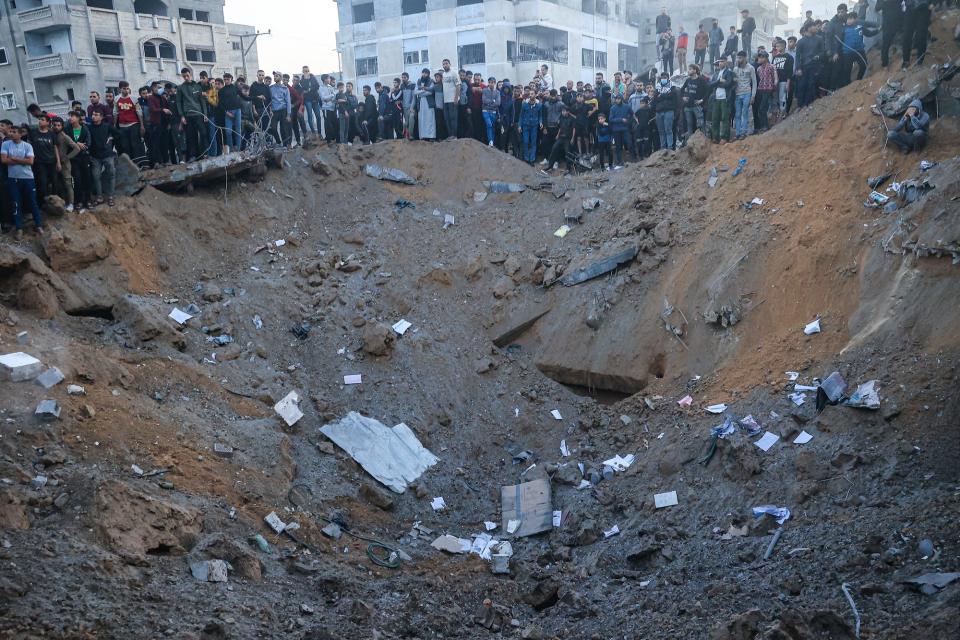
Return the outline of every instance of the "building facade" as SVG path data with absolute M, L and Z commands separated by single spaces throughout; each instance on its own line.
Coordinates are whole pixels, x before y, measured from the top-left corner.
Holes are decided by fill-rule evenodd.
M 655 19 L 664 4 L 647 0 L 337 0 L 339 20 L 337 45 L 344 77 L 361 85 L 390 81 L 404 71 L 417 78 L 423 68 L 438 70 L 444 57 L 451 60 L 452 66 L 519 83 L 528 82 L 541 64 L 547 64 L 555 81 L 593 81 L 597 71 L 609 77 L 617 70 L 643 71 L 656 64 Z M 675 33 L 682 25 L 692 37 L 700 23 L 709 26 L 716 17 L 723 28 L 740 24 L 740 8 L 749 9 L 759 25 L 753 44 L 767 44 L 776 25 L 787 21 L 787 6 L 783 0 L 749 0 L 737 3 L 721 0 L 675 0 L 667 7 Z
M 255 38 L 240 36 L 255 33 L 255 27 L 226 23 L 223 14 L 224 0 L 0 0 L 3 7 L 0 17 L 0 117 L 19 122 L 27 120 L 26 105 L 36 103 L 46 110 L 61 114 L 67 111 L 72 100 L 87 102 L 88 90 L 116 90 L 119 81 L 126 79 L 134 90 L 155 80 L 178 82 L 180 67 L 189 66 L 196 72 L 243 74 L 244 66 L 255 74 L 258 65 Z

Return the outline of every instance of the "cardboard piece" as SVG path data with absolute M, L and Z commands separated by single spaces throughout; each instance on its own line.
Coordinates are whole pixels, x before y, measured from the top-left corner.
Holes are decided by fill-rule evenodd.
M 291 391 L 282 399 L 273 406 L 274 410 L 285 422 L 288 426 L 292 426 L 301 419 L 304 415 L 299 408 L 299 404 L 300 398 L 296 391 Z
M 674 506 L 678 504 L 677 491 L 671 491 L 654 495 L 655 506 L 657 509 L 665 507 Z
M 520 525 L 514 533 L 517 537 L 523 537 L 550 530 L 553 526 L 553 516 L 551 490 L 549 480 L 540 479 L 516 485 L 501 487 L 502 527 L 507 532 L 510 521 L 519 519 Z

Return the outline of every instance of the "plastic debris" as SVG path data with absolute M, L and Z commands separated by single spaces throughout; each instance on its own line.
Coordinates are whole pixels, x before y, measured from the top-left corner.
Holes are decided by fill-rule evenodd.
M 625 250 L 611 256 L 604 258 L 598 260 L 585 267 L 579 268 L 564 276 L 561 282 L 566 286 L 572 286 L 605 274 L 617 268 L 622 264 L 630 262 L 635 258 L 639 251 L 638 246 L 633 246 Z
M 273 408 L 276 413 L 285 421 L 288 426 L 292 426 L 304 416 L 299 407 L 300 397 L 296 391 L 291 391 L 285 397 L 275 404 Z
M 488 183 L 489 191 L 495 193 L 519 193 L 526 190 L 526 186 L 518 183 L 513 183 L 498 181 L 492 181 Z
M 759 434 L 762 429 L 761 425 L 754 419 L 752 415 L 748 415 L 739 421 L 740 426 L 745 429 L 750 437 L 753 437 Z
M 561 440 L 560 447 L 560 451 L 562 456 L 564 457 L 568 457 L 570 456 L 570 452 L 566 444 L 565 440 Z
M 828 404 L 833 405 L 838 404 L 843 398 L 847 385 L 839 372 L 835 371 L 828 376 L 820 385 L 817 390 L 816 403 L 817 412 L 821 412 Z
M 720 403 L 718 404 L 710 405 L 706 407 L 706 411 L 713 414 L 721 414 L 726 411 L 727 407 L 726 403 Z
M 884 194 L 874 190 L 868 196 L 869 200 L 876 203 L 880 205 L 884 205 L 889 201 L 889 197 Z
M 253 318 L 253 323 L 255 327 L 255 328 L 259 330 L 263 328 L 263 323 L 262 319 L 260 315 L 254 315 Z
M 678 505 L 677 491 L 671 491 L 669 492 L 655 494 L 654 497 L 655 508 L 659 509 L 666 507 Z
M 623 472 L 633 464 L 635 460 L 635 456 L 632 453 L 625 456 L 621 456 L 618 454 L 602 463 L 605 467 L 609 467 L 618 472 Z
M 800 392 L 795 392 L 788 396 L 791 401 L 797 406 L 801 406 L 804 402 L 807 394 Z
M 499 526 L 496 522 L 488 521 L 484 521 L 484 526 L 487 531 L 490 531 L 495 529 Z
M 207 337 L 206 341 L 213 344 L 217 346 L 223 346 L 229 344 L 233 342 L 233 339 L 230 335 L 222 334 L 217 336 Z
M 603 532 L 605 539 L 612 537 L 619 534 L 620 532 L 618 525 L 614 524 L 610 529 Z
M 554 528 L 560 527 L 562 523 L 562 517 L 563 513 L 562 510 L 555 510 L 552 514 L 552 523 Z
M 732 171 L 732 176 L 736 177 L 742 172 L 748 160 L 745 156 L 739 159 L 737 167 Z
M 350 374 L 343 376 L 343 384 L 346 385 L 362 384 L 362 374 Z
M 788 381 L 794 382 L 795 381 L 799 378 L 799 372 L 788 371 L 784 373 L 788 376 Z
M 907 584 L 915 586 L 923 593 L 927 595 L 936 594 L 939 590 L 944 588 L 952 582 L 960 579 L 960 572 L 953 572 L 951 573 L 929 573 L 903 581 Z
M 755 518 L 759 518 L 764 514 L 768 514 L 774 517 L 777 523 L 781 525 L 788 519 L 790 518 L 791 513 L 788 507 L 778 507 L 774 505 L 761 505 L 763 506 L 753 507 L 752 511 Z
M 249 541 L 252 544 L 256 545 L 262 552 L 269 553 L 271 552 L 271 548 L 268 542 L 262 535 L 258 533 L 250 538 Z
M 82 386 L 73 384 L 67 385 L 67 391 L 68 395 L 73 395 L 77 396 L 81 395 L 85 395 L 85 388 Z
M 692 405 L 693 399 L 690 395 L 687 395 L 677 401 L 679 406 L 684 407 L 689 407 Z
M 927 171 L 932 168 L 937 166 L 939 163 L 926 160 L 921 160 L 919 167 L 921 171 Z
M 804 329 L 804 334 L 809 335 L 821 332 L 820 318 L 818 317 L 813 321 L 806 325 Z
M 364 172 L 367 176 L 382 180 L 390 181 L 404 184 L 413 185 L 417 184 L 416 180 L 401 170 L 394 168 L 387 168 L 372 164 L 368 164 L 364 166 Z
M 858 386 L 857 390 L 843 404 L 850 407 L 876 410 L 880 408 L 880 401 L 878 393 L 876 389 L 877 380 L 871 380 Z
M 728 435 L 735 433 L 736 429 L 736 425 L 732 418 L 727 417 L 723 424 L 715 426 L 711 430 L 711 435 L 716 438 L 723 439 Z
M 308 338 L 311 327 L 310 323 L 306 322 L 302 322 L 291 327 L 290 332 L 296 337 L 301 340 L 304 340 Z
M 455 217 L 451 214 L 444 214 L 443 229 L 446 229 L 455 224 Z
M 564 224 L 555 231 L 553 235 L 560 238 L 564 238 L 568 233 L 571 229 L 570 225 Z
M 270 512 L 264 519 L 267 524 L 273 529 L 275 533 L 280 534 L 285 530 L 287 526 L 279 517 L 275 512 Z

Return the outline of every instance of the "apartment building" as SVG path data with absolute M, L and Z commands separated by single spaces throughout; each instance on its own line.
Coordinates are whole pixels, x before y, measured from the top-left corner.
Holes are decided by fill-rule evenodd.
M 255 73 L 258 62 L 254 38 L 240 36 L 256 32 L 253 26 L 226 23 L 223 14 L 224 0 L 0 0 L 0 116 L 18 122 L 27 120 L 26 106 L 34 102 L 50 112 L 65 113 L 74 98 L 86 103 L 89 90 L 116 89 L 120 80 L 127 80 L 134 89 L 156 80 L 178 80 L 181 66 L 190 66 L 198 73 L 204 70 L 211 74 L 242 73 L 245 67 Z
M 597 71 L 610 75 L 617 69 L 635 70 L 653 63 L 655 55 L 654 36 L 641 37 L 641 29 L 626 18 L 629 12 L 635 13 L 636 0 L 337 0 L 340 26 L 336 40 L 344 76 L 361 84 L 372 84 L 375 80 L 389 81 L 405 70 L 415 79 L 423 68 L 439 69 L 443 58 L 449 58 L 454 66 L 516 82 L 528 82 L 540 65 L 547 63 L 555 80 L 593 80 Z
M 740 9 L 749 8 L 758 25 L 753 44 L 768 44 L 776 26 L 787 21 L 787 4 L 782 0 L 740 0 L 735 3 L 723 0 L 674 0 L 670 3 L 654 0 L 337 0 L 340 26 L 336 39 L 344 76 L 360 84 L 372 84 L 377 80 L 388 82 L 404 71 L 417 78 L 422 68 L 438 69 L 443 58 L 449 58 L 454 66 L 518 82 L 527 82 L 539 66 L 547 63 L 555 80 L 593 80 L 597 71 L 609 76 L 616 70 L 644 70 L 656 63 L 655 18 L 666 5 L 675 33 L 682 25 L 692 37 L 700 23 L 708 27 L 717 18 L 725 30 L 731 25 L 740 26 Z

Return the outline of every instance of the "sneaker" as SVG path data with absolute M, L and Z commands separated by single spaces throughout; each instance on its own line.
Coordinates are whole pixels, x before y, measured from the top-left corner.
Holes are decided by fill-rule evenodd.
M 71 202 L 71 204 L 66 205 L 65 210 L 68 212 L 73 212 L 74 210 L 74 206 Z
M 622 170 L 624 167 L 620 165 L 618 165 L 613 167 L 613 170 Z
M 488 145 L 489 147 L 493 147 L 494 146 L 494 142 L 490 141 L 489 143 L 488 141 Z
M 548 158 L 547 160 L 546 158 L 542 160 L 540 164 L 544 166 L 547 166 L 549 163 Z
M 558 170 L 559 167 L 559 163 L 557 162 L 555 162 L 552 167 L 553 170 Z
M 348 142 L 347 145 L 348 146 L 352 146 L 352 142 Z

